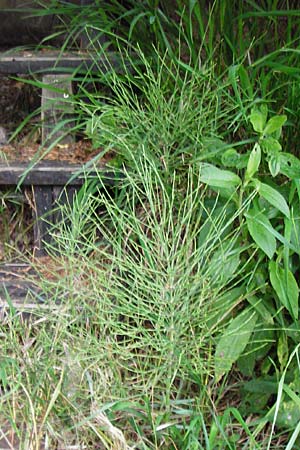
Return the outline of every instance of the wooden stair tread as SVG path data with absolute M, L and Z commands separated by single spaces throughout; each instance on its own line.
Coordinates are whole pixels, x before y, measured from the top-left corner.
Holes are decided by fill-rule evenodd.
M 0 318 L 4 316 L 7 309 L 12 307 L 19 311 L 25 310 L 30 311 L 41 308 L 50 307 L 42 304 L 46 301 L 45 300 L 33 280 L 29 278 L 34 274 L 33 270 L 29 265 L 23 264 L 2 264 L 0 267 Z M 26 274 L 28 274 L 28 279 L 26 279 Z
M 69 183 L 74 186 L 80 186 L 88 178 L 97 177 L 100 173 L 103 174 L 103 183 L 109 185 L 114 184 L 117 177 L 113 171 L 110 171 L 104 167 L 97 167 L 97 170 L 85 169 L 85 164 L 76 164 L 65 161 L 41 161 L 28 170 L 29 162 L 21 162 L 14 161 L 10 162 L 0 163 L 0 185 L 17 185 L 22 178 L 24 173 L 27 172 L 21 184 L 25 186 L 31 185 L 48 186 L 64 186 Z
M 95 55 L 85 52 L 73 52 L 63 53 L 60 51 L 42 51 L 25 51 L 11 50 L 0 54 L 0 73 L 5 74 L 27 74 L 39 72 L 45 73 L 64 73 L 73 72 L 75 68 L 79 72 L 93 71 L 98 72 L 104 69 L 108 70 L 111 67 L 122 70 L 122 59 L 114 52 L 106 52 L 103 56 L 96 54 Z

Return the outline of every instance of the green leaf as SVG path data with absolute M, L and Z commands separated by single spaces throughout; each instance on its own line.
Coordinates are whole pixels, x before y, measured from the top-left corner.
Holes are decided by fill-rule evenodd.
M 292 244 L 296 247 L 300 254 L 300 207 L 299 203 L 298 203 L 293 206 L 292 211 L 292 220 L 291 218 L 292 223 L 292 227 L 290 240 Z
M 247 345 L 245 349 L 244 354 L 240 356 L 237 362 L 238 367 L 241 372 L 246 376 L 252 376 L 256 361 L 260 360 L 265 357 L 274 342 L 276 342 L 276 339 L 274 335 L 274 331 L 269 328 L 268 325 L 263 326 L 260 322 L 255 328 Z
M 269 265 L 270 280 L 273 288 L 282 304 L 290 313 L 294 320 L 298 320 L 298 303 L 299 291 L 297 283 L 295 278 L 292 272 L 288 268 L 284 269 L 280 267 L 278 263 L 271 261 Z
M 207 273 L 216 279 L 220 280 L 224 283 L 233 278 L 240 264 L 240 248 L 235 249 L 233 248 L 227 248 L 222 246 L 214 252 L 210 261 L 209 268 Z
M 255 296 L 250 296 L 246 298 L 251 305 L 261 317 L 264 321 L 265 323 L 269 325 L 273 325 L 274 323 L 273 316 L 269 308 L 268 307 L 264 305 L 264 301 L 261 299 L 259 299 Z
M 245 177 L 246 180 L 250 180 L 257 171 L 259 167 L 261 160 L 261 150 L 260 146 L 257 142 L 250 154 L 247 166 Z
M 240 177 L 234 173 L 230 171 L 220 169 L 210 164 L 203 163 L 201 166 L 201 170 L 200 179 L 203 183 L 207 184 L 210 186 L 222 188 L 228 188 L 237 187 L 241 182 Z
M 231 289 L 225 293 L 221 295 L 214 300 L 214 309 L 211 314 L 207 317 L 206 324 L 207 328 L 211 330 L 215 328 L 217 324 L 227 319 L 227 315 L 229 314 L 233 307 L 240 303 L 241 299 L 244 294 L 244 287 L 236 287 Z M 227 311 L 227 314 L 224 314 L 224 311 Z
M 240 154 L 233 148 L 229 148 L 231 149 L 226 150 L 222 156 L 221 159 L 222 164 L 226 167 L 237 167 L 237 165 L 240 159 Z
M 247 94 L 251 99 L 253 96 L 253 89 L 252 84 L 248 75 L 248 73 L 244 66 L 240 65 L 238 70 L 238 74 L 240 79 L 240 83 L 242 88 Z
M 287 218 L 290 218 L 290 211 L 287 203 L 284 197 L 275 189 L 270 186 L 255 179 L 256 180 L 253 180 L 255 186 L 260 195 L 266 200 L 273 206 L 283 213 Z
M 278 157 L 278 155 L 275 155 L 271 157 L 268 163 L 270 172 L 272 176 L 272 177 L 276 177 L 280 171 L 280 161 Z
M 271 260 L 276 250 L 276 240 L 273 234 L 271 234 L 269 230 L 272 226 L 270 222 L 266 216 L 262 212 L 258 212 L 253 210 L 249 210 L 245 215 L 248 229 L 250 234 L 252 238 L 261 250 L 270 258 Z
M 296 428 L 297 424 L 298 426 L 300 422 L 300 412 L 299 405 L 298 405 L 293 401 L 284 401 L 280 403 L 280 407 L 277 418 L 276 422 L 278 426 L 290 429 Z
M 279 141 L 273 137 L 267 136 L 269 137 L 265 137 L 259 141 L 262 149 L 265 154 L 266 152 L 269 156 L 273 156 L 278 154 L 282 149 L 282 147 Z
M 264 135 L 269 135 L 279 130 L 281 130 L 282 125 L 283 126 L 287 119 L 287 116 L 285 115 L 279 115 L 271 118 L 270 118 L 265 127 L 263 131 Z
M 217 345 L 214 358 L 215 364 L 215 376 L 217 382 L 230 370 L 233 363 L 240 357 L 249 341 L 257 320 L 257 313 L 252 308 L 248 308 L 234 318 L 221 337 Z
M 299 179 L 300 177 L 300 161 L 297 157 L 292 154 L 282 152 L 278 155 L 280 166 L 280 173 L 284 174 L 286 176 L 292 179 Z
M 250 121 L 253 127 L 254 131 L 255 131 L 262 134 L 264 130 L 265 125 L 267 116 L 267 110 L 264 104 L 260 109 L 254 108 L 252 108 L 250 116 Z
M 156 19 L 155 15 L 151 15 L 149 18 L 149 24 L 152 25 L 155 23 Z
M 286 365 L 289 358 L 289 349 L 288 345 L 287 336 L 285 332 L 281 331 L 277 339 L 277 355 L 280 365 L 282 371 Z

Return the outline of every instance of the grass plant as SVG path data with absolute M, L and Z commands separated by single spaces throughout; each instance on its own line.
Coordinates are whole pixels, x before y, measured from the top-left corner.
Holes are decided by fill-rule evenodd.
M 72 445 L 82 448 L 141 449 L 181 449 L 254 450 L 299 448 L 299 304 L 299 158 L 295 137 L 298 131 L 298 12 L 291 2 L 236 2 L 233 9 L 227 1 L 185 4 L 178 0 L 176 12 L 170 11 L 171 2 L 129 2 L 125 11 L 121 2 L 108 2 L 99 18 L 98 3 L 67 19 L 69 6 L 75 13 L 76 5 L 59 5 L 72 30 L 70 41 L 84 30 L 90 33 L 91 48 L 103 55 L 108 45 L 115 45 L 125 62 L 123 72 L 98 70 L 97 79 L 90 73 L 78 80 L 78 92 L 71 99 L 77 114 L 76 130 L 92 141 L 100 156 L 113 149 L 115 157 L 109 164 L 121 176 L 116 187 L 107 188 L 99 171 L 97 178 L 87 180 L 71 205 L 61 206 L 62 221 L 53 231 L 54 242 L 47 261 L 36 262 L 41 304 L 32 317 L 25 322 L 12 305 L 1 327 L 1 422 L 13 429 L 24 448 L 38 448 L 42 443 Z M 148 22 L 152 28 L 148 41 L 142 36 Z M 96 44 L 97 35 L 106 35 L 106 43 Z
M 205 205 L 206 194 L 196 173 L 189 173 L 186 189 L 178 200 L 175 185 L 167 187 L 153 163 L 143 154 L 137 164 L 135 176 L 127 175 L 123 195 L 114 199 L 105 190 L 97 195 L 87 192 L 78 197 L 68 226 L 56 237 L 61 256 L 54 256 L 62 269 L 52 274 L 41 270 L 42 288 L 41 298 L 48 297 L 49 315 L 38 309 L 36 314 L 25 325 L 12 309 L 6 323 L 2 325 L 2 350 L 5 356 L 2 374 L 2 383 L 5 394 L 2 399 L 3 422 L 10 420 L 13 410 L 16 428 L 23 431 L 26 422 L 33 429 L 30 444 L 38 446 L 49 432 L 53 440 L 56 434 L 63 440 L 64 432 L 82 443 L 91 438 L 94 448 L 102 433 L 107 442 L 112 438 L 106 424 L 122 429 L 129 446 L 139 444 L 144 448 L 171 448 L 182 439 L 192 440 L 187 424 L 190 418 L 210 415 L 217 393 L 209 370 L 213 370 L 212 343 L 231 316 L 233 308 L 244 302 L 241 286 L 235 287 L 237 278 L 244 278 L 234 261 L 231 271 L 224 272 L 223 259 L 234 260 L 246 250 L 237 243 L 237 236 L 232 227 L 235 217 L 228 217 L 216 198 L 211 208 Z M 91 231 L 87 236 L 86 223 L 93 224 Z M 115 442 L 106 448 L 119 448 Z M 170 437 L 166 431 L 170 428 L 174 430 Z M 99 210 L 105 210 L 99 220 Z M 222 235 L 222 252 L 219 247 Z M 103 238 L 98 243 L 97 234 Z M 247 279 L 246 265 L 243 270 Z

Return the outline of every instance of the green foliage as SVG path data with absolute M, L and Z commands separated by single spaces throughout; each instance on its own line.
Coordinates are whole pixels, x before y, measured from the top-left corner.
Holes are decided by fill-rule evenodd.
M 121 73 L 99 67 L 97 75 L 76 76 L 77 92 L 71 100 L 77 113 L 75 130 L 92 141 L 100 156 L 114 150 L 111 168 L 124 176 L 117 189 L 105 189 L 100 178 L 86 183 L 77 196 L 73 209 L 62 208 L 63 222 L 53 231 L 56 247 L 49 250 L 55 260 L 58 248 L 63 258 L 64 276 L 54 280 L 42 278 L 41 287 L 55 316 L 39 311 L 41 319 L 24 329 L 16 319 L 13 307 L 8 328 L 1 328 L 2 350 L 11 356 L 1 365 L 0 376 L 5 393 L 1 401 L 1 414 L 19 428 L 20 423 L 29 423 L 31 432 L 18 432 L 23 441 L 38 446 L 44 433 L 38 426 L 45 425 L 49 441 L 63 432 L 58 429 L 61 422 L 76 443 L 111 448 L 115 444 L 150 449 L 253 449 L 278 448 L 274 429 L 291 430 L 285 449 L 299 448 L 299 362 L 291 364 L 291 358 L 299 357 L 294 347 L 299 343 L 300 167 L 298 144 L 300 124 L 299 103 L 299 11 L 285 2 L 209 2 L 129 1 L 94 2 L 90 7 L 56 1 L 44 3 L 44 14 L 59 12 L 64 29 L 71 30 L 62 48 L 75 46 L 86 34 L 90 50 L 105 59 L 105 50 L 112 47 L 120 53 L 124 66 Z M 240 399 L 229 383 L 241 379 Z M 20 406 L 14 412 L 16 397 Z M 238 409 L 226 405 L 235 403 Z
M 248 160 L 242 183 L 236 184 L 237 196 L 232 195 L 232 200 L 237 206 L 242 204 L 244 195 L 253 197 L 244 213 L 245 221 L 240 216 L 240 223 L 244 240 L 253 240 L 257 249 L 257 259 L 259 266 L 254 263 L 253 268 L 263 274 L 263 278 L 259 277 L 255 283 L 255 275 L 249 285 L 251 297 L 251 289 L 259 290 L 262 297 L 262 304 L 265 302 L 269 303 L 270 296 L 276 298 L 275 308 L 281 304 L 290 315 L 290 323 L 298 321 L 299 301 L 299 289 L 295 274 L 297 270 L 295 266 L 291 266 L 291 262 L 295 253 L 299 255 L 298 249 L 291 244 L 291 232 L 292 226 L 291 212 L 296 204 L 288 194 L 286 186 L 284 192 L 281 186 L 272 182 L 272 178 L 277 177 L 281 174 L 287 176 L 281 169 L 281 165 L 277 164 L 276 171 L 272 170 L 268 173 L 270 162 L 275 159 L 279 161 L 278 155 L 281 154 L 281 146 L 278 140 L 282 131 L 282 127 L 287 120 L 286 116 L 275 116 L 268 119 L 268 109 L 265 104 L 261 106 L 252 108 L 249 118 L 254 130 L 259 137 L 252 150 L 248 155 Z M 228 357 L 227 369 L 217 370 L 220 375 L 229 371 L 233 363 L 238 360 L 241 352 L 233 342 L 227 345 L 228 336 L 226 330 L 220 340 L 217 356 L 221 351 L 222 343 L 232 351 L 232 357 Z M 245 342 L 240 346 L 243 350 L 251 337 L 245 332 Z M 259 350 L 251 349 L 253 363 L 256 355 L 260 358 Z M 277 318 L 281 323 L 286 321 L 286 317 L 281 312 Z M 214 182 L 207 177 L 203 181 L 213 188 Z M 222 188 L 226 189 L 224 176 L 224 183 L 219 191 L 221 195 L 226 193 L 222 192 Z M 285 340 L 283 345 L 284 351 L 287 351 L 288 342 Z M 292 185 L 294 178 L 288 181 L 292 193 Z M 239 335 L 233 337 L 237 339 L 242 339 L 243 334 Z M 285 226 L 282 234 L 282 220 L 284 220 Z M 271 262 L 265 261 L 265 254 Z M 268 290 L 264 285 L 269 282 Z M 281 343 L 279 338 L 278 353 Z M 239 321 L 239 316 L 233 319 Z M 272 296 L 270 288 L 274 290 Z M 220 364 L 220 357 L 216 364 Z M 283 359 L 280 357 L 280 365 Z M 232 187 L 229 182 L 228 188 Z
M 299 293 L 299 289 L 295 278 L 292 272 L 287 268 L 285 269 L 281 268 L 279 264 L 271 260 L 269 266 L 270 276 L 270 280 L 273 287 L 279 299 L 282 304 L 290 313 L 293 319 L 296 320 L 298 319 L 298 315 L 299 307 L 298 303 Z
M 272 260 L 276 250 L 276 240 L 274 236 L 269 230 L 272 230 L 272 226 L 268 218 L 264 215 L 262 211 L 258 211 L 254 209 L 250 210 L 249 209 L 245 215 L 247 227 L 250 235 L 260 249 Z
M 248 343 L 255 326 L 257 319 L 257 315 L 255 311 L 253 312 L 252 308 L 248 308 L 234 318 L 227 328 L 217 344 L 214 359 L 215 357 L 215 377 L 218 382 L 226 372 L 227 374 L 231 368 L 233 363 L 236 362 L 243 352 Z

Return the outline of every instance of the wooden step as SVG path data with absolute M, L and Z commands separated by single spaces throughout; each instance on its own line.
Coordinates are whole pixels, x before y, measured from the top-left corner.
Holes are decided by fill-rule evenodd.
M 0 54 L 0 73 L 5 74 L 30 74 L 39 72 L 44 74 L 63 73 L 73 73 L 75 68 L 78 73 L 84 73 L 88 71 L 94 72 L 107 71 L 112 67 L 116 70 L 122 71 L 124 63 L 117 53 L 113 52 L 105 52 L 102 56 L 98 54 L 93 54 L 86 52 L 67 52 L 43 50 L 45 51 L 19 51 L 14 49 Z
M 122 73 L 124 72 L 124 61 L 117 53 L 105 51 L 97 54 L 93 54 L 86 52 L 75 52 L 49 51 L 48 49 L 37 51 L 19 51 L 16 49 L 12 49 L 7 52 L 0 53 L 0 74 L 11 75 L 42 74 L 41 93 L 41 110 L 42 132 L 42 142 L 48 145 L 55 140 L 60 140 L 60 144 L 67 144 L 73 141 L 72 129 L 73 127 L 72 117 L 74 113 L 73 103 L 68 100 L 72 97 L 73 91 L 72 81 L 74 78 L 74 73 L 107 73 L 112 70 Z M 64 129 L 57 129 L 57 124 L 64 119 L 65 122 Z
M 106 52 L 105 54 L 92 56 L 86 52 L 67 53 L 46 51 L 20 52 L 13 50 L 0 55 L 0 73 L 9 74 L 28 74 L 39 72 L 43 73 L 42 102 L 41 106 L 42 116 L 42 145 L 49 145 L 58 141 L 62 144 L 69 144 L 74 138 L 72 131 L 72 121 L 73 109 L 72 103 L 68 100 L 72 94 L 72 74 L 75 69 L 84 73 L 88 70 L 107 71 L 112 67 L 124 68 L 123 61 L 113 53 Z M 115 174 L 102 168 L 95 170 L 83 170 L 83 165 L 73 164 L 62 161 L 53 161 L 41 162 L 28 169 L 28 163 L 16 162 L 0 163 L 0 186 L 33 186 L 33 191 L 35 208 L 34 212 L 35 216 L 34 239 L 35 255 L 45 255 L 45 250 L 43 242 L 51 242 L 49 231 L 50 227 L 57 219 L 57 215 L 50 213 L 58 199 L 71 203 L 76 190 L 80 187 L 87 178 L 100 176 L 105 185 L 114 185 L 116 181 Z M 57 127 L 61 121 L 65 122 L 64 127 Z M 63 190 L 65 195 L 60 196 Z
M 0 320 L 3 321 L 9 311 L 17 312 L 20 313 L 25 312 L 27 313 L 45 307 L 43 303 L 46 299 L 42 296 L 37 287 L 33 282 L 33 269 L 27 264 L 19 264 L 15 263 L 13 264 L 4 264 L 0 265 Z
M 84 165 L 76 164 L 72 164 L 66 161 L 43 161 L 38 163 L 29 169 L 27 163 L 14 162 L 0 163 L 0 187 L 31 186 L 33 197 L 34 208 L 32 212 L 34 219 L 34 252 L 36 256 L 42 256 L 46 254 L 45 243 L 51 243 L 50 229 L 60 218 L 59 214 L 52 212 L 60 204 L 66 203 L 72 205 L 73 199 L 76 192 L 83 184 L 86 180 L 100 177 L 104 185 L 113 186 L 121 179 L 116 173 L 108 170 L 104 167 L 100 167 L 96 169 L 84 170 Z
M 71 186 L 82 186 L 85 180 L 100 176 L 105 185 L 115 185 L 119 178 L 116 173 L 103 167 L 97 167 L 97 170 L 93 169 L 86 169 L 87 165 L 71 163 L 67 161 L 49 161 L 40 161 L 31 167 L 29 162 L 8 161 L 4 163 L 0 163 L 0 186 L 17 186 L 22 181 L 22 186 L 64 186 L 68 184 Z

